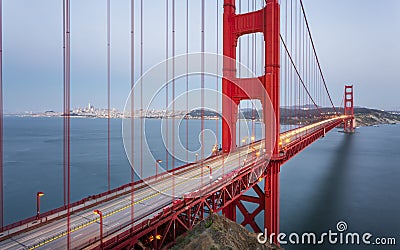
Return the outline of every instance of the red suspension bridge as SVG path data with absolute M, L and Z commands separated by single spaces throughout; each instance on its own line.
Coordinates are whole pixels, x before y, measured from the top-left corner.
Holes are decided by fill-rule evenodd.
M 143 47 L 145 7 L 143 1 L 131 1 L 131 93 L 125 118 L 127 134 L 125 144 L 132 168 L 130 183 L 114 189 L 110 184 L 110 0 L 107 1 L 107 60 L 108 128 L 107 191 L 71 203 L 70 100 L 70 33 L 70 0 L 64 0 L 63 11 L 64 57 L 64 142 L 63 146 L 64 206 L 43 213 L 39 212 L 40 197 L 43 193 L 38 193 L 38 215 L 7 225 L 3 225 L 3 192 L 1 188 L 1 224 L 0 249 L 72 249 L 81 248 L 100 249 L 151 248 L 158 249 L 173 245 L 177 237 L 185 233 L 211 213 L 221 212 L 228 218 L 245 226 L 249 225 L 255 232 L 263 232 L 262 226 L 272 235 L 279 234 L 279 173 L 283 164 L 318 139 L 341 124 L 348 133 L 354 132 L 353 87 L 346 85 L 343 98 L 344 108 L 336 108 L 327 87 L 303 5 L 302 0 L 270 0 L 262 1 L 250 0 L 198 1 L 200 49 L 194 56 L 189 53 L 190 34 L 189 29 L 190 14 L 189 7 L 192 1 L 165 0 L 165 41 L 160 41 L 165 47 L 166 60 L 160 67 L 164 71 L 157 71 L 156 77 L 163 78 L 163 90 L 165 94 L 165 140 L 167 145 L 164 160 L 155 160 L 156 172 L 145 176 L 143 166 L 147 164 L 153 166 L 144 155 L 144 122 L 147 97 L 146 91 L 152 88 L 148 82 L 156 78 L 146 78 L 143 65 L 144 57 Z M 196 72 L 200 77 L 199 99 L 201 131 L 205 130 L 205 108 L 208 102 L 214 101 L 220 117 L 216 122 L 216 139 L 211 150 L 205 146 L 204 132 L 201 135 L 201 148 L 196 155 L 196 160 L 191 163 L 186 151 L 186 164 L 176 166 L 176 151 L 175 131 L 178 91 L 178 77 L 184 77 L 184 111 L 189 115 L 190 72 Z M 251 106 L 251 128 L 247 133 L 249 140 L 242 139 L 239 120 L 241 106 Z M 206 34 L 215 38 L 215 52 L 220 55 L 221 42 L 223 56 L 210 57 L 205 49 Z M 184 38 L 177 37 L 177 16 L 185 20 L 183 31 Z M 262 138 L 255 138 L 256 117 L 262 120 Z M 176 57 L 178 39 L 186 51 L 182 57 Z M 206 90 L 212 81 L 216 100 L 211 100 Z M 251 212 L 243 205 L 243 201 L 257 204 L 257 208 Z M 206 21 L 215 25 L 214 34 L 207 34 Z M 256 224 L 255 217 L 262 212 L 264 218 L 263 225 Z M 211 10 L 215 12 L 215 20 L 205 20 Z M 1 158 L 0 183 L 3 187 L 3 162 Z M 187 11 L 176 13 L 178 1 Z M 246 194 L 251 188 L 255 191 L 256 197 Z M 244 221 L 237 221 L 238 212 L 243 214 Z M 161 163 L 165 164 L 165 171 L 158 171 Z M 0 133 L 1 144 L 0 152 L 3 157 L 2 137 Z M 217 79 L 209 80 L 208 75 L 215 75 Z M 136 110 L 140 111 L 140 118 L 135 117 Z M 221 140 L 218 133 L 222 121 Z M 135 180 L 135 172 L 139 174 L 140 180 Z M 1 108 L 0 132 L 3 114 Z M 258 115 L 257 104 L 262 111 Z M 186 135 L 186 149 L 189 143 Z M 139 60 L 139 73 L 136 65 Z M 186 122 L 186 134 L 189 130 Z

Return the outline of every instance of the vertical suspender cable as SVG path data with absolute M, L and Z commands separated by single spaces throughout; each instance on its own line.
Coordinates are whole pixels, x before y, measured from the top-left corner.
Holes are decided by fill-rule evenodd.
M 312 76 L 311 61 L 311 53 L 310 44 L 308 41 L 308 66 L 309 80 L 308 89 L 312 89 Z
M 312 89 L 312 93 L 311 93 L 314 97 L 315 100 L 315 92 L 314 94 L 315 88 L 315 82 L 314 65 L 314 59 L 312 55 L 310 53 L 310 71 L 311 77 L 310 88 Z
M 316 82 L 316 95 L 319 100 L 318 90 L 320 85 L 319 80 L 318 69 L 316 61 L 315 62 L 315 66 Z
M 110 98 L 110 0 L 107 0 L 107 91 L 108 115 L 107 124 L 108 128 L 107 133 L 107 139 L 108 143 L 107 146 L 107 156 L 108 156 L 107 160 L 108 180 L 108 191 L 110 191 L 110 128 Z
M 173 112 L 172 123 L 172 162 L 171 164 L 173 169 L 175 166 L 175 116 L 175 27 L 175 0 L 172 0 L 172 108 Z
M 315 67 L 316 63 L 315 65 L 315 56 L 314 54 L 313 63 L 313 67 L 314 83 L 314 91 L 315 99 L 319 100 L 316 98 L 318 97 L 317 94 L 317 71 Z M 317 102 L 318 104 L 318 101 Z
M 173 113 L 172 122 L 172 157 L 171 168 L 174 169 L 175 165 L 175 0 L 172 0 L 172 115 Z M 175 187 L 175 177 L 173 173 L 172 178 L 172 197 L 174 201 Z
M 280 45 L 279 47 L 279 52 L 281 64 L 281 69 L 279 73 L 279 77 L 280 81 L 279 83 L 280 87 L 280 94 L 279 92 L 280 100 L 280 107 L 284 107 L 286 104 L 286 100 L 287 96 L 285 95 L 286 91 L 286 87 L 284 83 L 285 81 L 285 80 L 284 76 L 285 72 L 283 68 L 283 59 L 282 55 L 283 49 Z M 286 110 L 282 110 L 281 113 L 281 120 L 283 117 L 283 122 L 281 122 L 281 131 L 283 127 L 282 125 L 285 123 L 286 119 Z M 281 19 L 280 23 L 281 31 L 284 26 L 282 24 L 282 19 Z M 280 32 L 281 36 L 283 33 L 284 32 Z M 281 5 L 281 9 L 282 7 L 282 3 Z
M 239 70 L 239 76 L 237 77 L 241 78 L 243 77 L 242 74 L 241 66 L 243 62 L 242 63 L 242 58 L 244 62 L 244 60 L 242 54 L 242 45 L 241 41 L 245 40 L 240 38 L 238 39 L 239 43 L 239 63 L 240 61 Z M 242 121 L 240 119 L 240 112 L 238 112 L 238 119 L 236 120 L 240 121 L 235 123 L 238 124 L 239 124 L 239 135 L 240 136 L 236 137 L 236 141 L 234 142 L 236 145 L 238 140 L 239 142 L 239 147 L 242 139 L 241 134 Z M 239 13 L 242 14 L 242 2 L 243 1 L 239 0 Z M 240 152 L 239 150 L 238 164 L 240 167 Z M 239 104 L 238 108 L 240 108 L 240 101 Z M 233 131 L 233 133 L 236 133 L 236 131 Z M 247 0 L 248 3 L 249 0 Z M 246 44 L 245 42 L 244 44 Z M 247 6 L 248 8 L 248 5 Z M 248 47 L 248 44 L 247 45 Z M 248 64 L 247 65 L 248 67 Z
M 239 69 L 237 73 L 237 77 L 240 78 L 242 78 L 242 70 L 241 70 L 243 62 L 242 61 L 242 57 L 243 59 L 242 53 L 243 39 L 238 38 L 239 54 L 238 56 L 239 60 Z M 236 137 L 236 141 L 232 143 L 238 144 L 237 143 L 238 140 L 239 145 L 240 147 L 241 139 L 241 125 L 240 112 L 238 112 L 238 122 L 236 121 L 235 120 L 236 124 L 239 124 L 237 129 L 238 131 L 238 137 Z M 239 0 L 239 9 L 238 7 L 239 14 L 242 14 L 242 0 Z M 238 164 L 240 167 L 240 152 L 239 150 Z M 233 133 L 237 133 L 237 131 L 233 131 Z M 239 109 L 240 107 L 240 102 L 238 107 Z M 224 98 L 223 96 L 222 98 Z
M 288 81 L 288 60 L 287 55 L 281 52 L 281 55 L 285 55 L 285 73 L 284 71 L 285 77 L 285 83 L 286 89 L 285 94 L 287 97 L 285 106 L 286 106 L 285 110 L 287 110 L 290 105 L 291 98 L 290 97 L 291 87 L 287 85 L 291 84 Z M 288 39 L 288 16 L 287 18 L 288 11 L 287 4 L 287 0 L 285 2 L 285 40 L 287 43 Z M 289 114 L 289 112 L 286 112 L 286 124 L 289 124 L 289 118 L 288 120 Z
M 294 106 L 296 102 L 295 101 L 295 85 L 293 82 L 293 72 L 291 67 L 289 67 L 290 65 L 288 67 L 289 73 L 288 71 L 289 76 L 289 80 L 291 83 L 291 117 L 294 117 L 295 115 L 295 108 Z M 290 52 L 292 55 L 293 49 L 293 26 L 292 5 L 292 1 L 290 1 L 290 40 L 291 40 L 290 44 L 291 44 Z M 288 57 L 287 54 L 286 56 Z M 292 130 L 292 127 L 291 128 Z
M 285 55 L 286 62 L 285 67 L 286 69 L 287 79 L 289 87 L 289 101 L 288 105 L 289 109 L 288 111 L 289 115 L 289 122 L 290 126 L 288 128 L 290 131 L 292 128 L 292 122 L 293 114 L 292 110 L 293 106 L 292 87 L 293 88 L 290 75 L 291 72 L 289 66 L 290 66 L 289 63 L 288 57 L 286 53 L 282 53 Z M 288 8 L 288 4 L 287 0 L 286 0 L 285 5 L 286 3 L 286 22 L 287 30 L 286 41 L 289 42 L 288 40 L 289 38 L 289 29 L 290 29 L 289 25 L 288 12 L 289 14 Z
M 303 80 L 304 80 L 306 87 L 308 83 L 307 65 L 308 61 L 307 52 L 307 40 L 304 36 L 305 33 L 304 28 L 303 22 L 301 20 L 300 11 L 299 13 L 299 25 L 304 38 L 303 42 L 303 46 L 304 52 L 303 50 L 304 62 L 303 68 L 304 72 L 304 76 Z M 304 101 L 304 90 L 302 87 L 301 92 L 301 98 L 302 102 L 301 105 L 303 105 Z M 302 112 L 302 116 L 303 118 L 303 113 L 305 112 Z
M 64 139 L 63 137 L 64 145 L 64 168 L 66 171 L 66 177 L 63 178 L 66 179 L 67 193 L 66 191 L 67 209 L 67 249 L 70 249 L 70 0 L 64 0 L 63 10 L 64 10 L 63 16 L 64 18 L 64 82 Z
M 241 67 L 242 63 L 242 51 L 243 39 L 238 38 L 239 50 L 239 60 L 240 64 L 239 66 L 238 77 L 240 78 L 244 77 L 242 75 Z M 238 117 L 239 124 L 238 129 L 239 147 L 240 146 L 241 140 L 241 126 L 240 113 L 238 112 L 239 116 Z M 239 0 L 239 12 L 241 15 L 242 11 L 242 2 L 243 1 Z M 240 166 L 240 153 L 239 151 L 238 163 Z M 232 143 L 236 143 L 234 144 L 238 143 L 236 141 Z M 233 133 L 236 133 L 236 131 L 233 131 Z M 238 107 L 239 108 L 240 106 L 240 102 Z M 237 138 L 236 139 L 237 141 Z
M 306 75 L 305 80 L 306 88 L 309 89 L 309 80 L 310 82 L 309 74 L 309 70 L 308 63 L 309 65 L 308 48 L 308 41 L 306 38 L 305 43 L 305 58 L 306 63 L 305 68 Z M 304 94 L 304 90 L 302 88 L 302 107 L 304 107 L 306 101 L 305 98 Z M 301 14 L 299 10 L 299 23 L 300 23 L 303 30 L 304 30 L 304 26 L 301 18 Z M 303 111 L 303 117 L 304 115 L 304 109 Z
M 299 23 L 302 45 L 303 46 L 301 49 L 303 57 L 303 78 L 307 88 L 308 84 L 308 69 L 307 64 L 308 66 L 307 50 L 307 46 L 306 44 L 307 40 L 305 39 L 304 32 L 304 26 L 302 21 L 301 20 L 301 14 L 299 11 Z M 302 87 L 301 92 L 301 107 L 304 107 L 305 102 L 304 97 L 304 90 Z M 304 119 L 304 109 L 302 109 L 302 115 Z
M 205 67 L 204 62 L 205 42 L 204 32 L 205 26 L 205 1 L 203 0 L 201 2 L 201 54 L 202 52 L 201 59 L 201 160 L 203 163 L 204 155 L 204 105 L 204 65 Z M 203 186 L 203 164 L 201 164 L 201 186 Z
M 185 120 L 186 126 L 186 160 L 187 164 L 189 161 L 189 157 L 188 152 L 189 154 L 188 141 L 188 120 L 189 122 L 188 115 L 188 111 L 189 113 L 188 106 L 189 105 L 188 101 L 189 95 L 188 97 L 189 91 L 189 75 L 188 77 L 189 69 L 189 0 L 186 0 L 186 122 Z
M 260 65 L 261 69 L 260 68 L 261 75 L 264 75 L 264 80 L 266 79 L 265 74 L 265 23 L 265 12 L 266 2 L 264 1 L 262 1 L 263 13 L 263 19 L 262 17 L 263 23 L 263 27 L 261 41 L 261 61 Z M 261 123 L 261 114 L 259 114 L 259 119 Z M 261 102 L 261 106 L 263 109 L 263 105 Z
M 252 44 L 250 40 L 250 36 L 252 36 L 252 34 L 248 34 L 247 37 L 247 55 L 246 53 L 247 61 L 247 71 L 251 71 L 252 69 L 250 59 L 250 44 Z M 251 11 L 250 6 L 250 0 L 248 0 L 247 3 L 247 13 L 249 13 Z M 247 113 L 249 110 L 251 101 L 246 101 L 246 105 Z M 246 118 L 243 113 L 243 119 L 245 123 L 245 128 L 248 127 L 247 118 Z M 241 126 L 242 122 L 239 118 L 239 129 L 241 129 Z M 243 139 L 240 136 L 239 138 L 239 146 Z M 251 77 L 251 73 L 246 76 L 247 77 Z M 239 166 L 240 164 L 240 156 L 239 158 Z M 240 106 L 240 101 L 239 104 Z M 246 131 L 245 132 L 246 134 Z
M 304 31 L 300 16 L 297 16 L 298 19 L 297 19 L 299 27 L 299 33 L 301 42 L 302 40 L 301 47 L 302 45 L 303 61 L 302 69 L 303 71 L 303 80 L 306 86 L 308 81 L 307 70 L 307 53 L 306 40 L 301 38 L 303 38 Z M 301 108 L 304 102 L 303 88 L 301 88 L 300 91 L 300 101 L 299 105 L 301 114 L 299 115 L 301 116 L 303 122 L 303 110 L 301 110 Z M 301 12 L 298 12 L 297 3 L 296 6 L 296 15 Z
M 310 52 L 312 51 L 310 49 L 309 52 L 309 71 L 310 75 L 309 86 L 310 91 L 312 96 L 315 98 L 315 96 L 313 96 L 313 92 L 314 88 L 313 84 L 314 84 L 313 64 L 313 60 L 312 56 Z M 308 100 L 307 103 L 308 105 Z
M 304 61 L 304 50 L 301 49 L 304 48 L 304 40 L 302 43 L 301 36 L 301 24 L 302 23 L 298 22 L 297 7 L 297 1 L 295 1 L 295 6 L 294 10 L 295 14 L 295 25 L 296 33 L 295 40 L 296 38 L 298 42 L 295 44 L 298 44 L 298 53 L 302 52 L 303 58 L 303 63 Z M 300 78 L 301 77 L 297 78 L 298 88 L 298 101 L 297 105 L 298 111 L 298 116 L 301 122 L 302 120 L 302 112 L 301 108 L 302 102 L 302 90 L 300 82 Z M 305 73 L 304 64 L 302 68 L 303 70 L 303 81 L 306 76 L 305 77 Z M 301 64 L 300 63 L 301 58 L 299 56 L 299 62 L 297 63 Z M 297 55 L 297 53 L 294 54 Z
M 131 0 L 131 39 L 130 49 L 131 51 L 131 62 L 130 77 L 131 85 L 130 83 L 131 93 L 131 100 L 130 106 L 131 104 L 130 110 L 131 110 L 130 114 L 131 142 L 131 153 L 130 151 L 131 159 L 131 194 L 131 221 L 133 224 L 134 220 L 134 186 L 133 186 L 135 179 L 135 173 L 134 169 L 135 165 L 134 148 L 135 150 L 134 143 L 134 127 L 135 129 L 134 122 L 134 117 L 135 113 L 134 106 L 134 95 L 135 97 L 134 88 L 134 53 L 134 21 L 135 17 L 134 12 L 134 0 Z
M 216 110 L 217 114 L 216 125 L 216 145 L 217 151 L 218 153 L 219 145 L 219 121 L 218 117 L 219 111 L 218 112 L 219 106 L 219 79 L 218 75 L 219 69 L 219 63 L 218 59 L 219 51 L 219 31 L 218 33 L 219 27 L 219 1 L 216 1 L 216 52 L 217 56 L 216 69 L 216 93 Z
M 308 41 L 306 38 L 303 44 L 303 45 L 305 48 L 305 63 L 304 67 L 305 71 L 305 77 L 304 79 L 307 90 L 308 88 L 309 77 L 308 72 Z M 304 26 L 302 21 L 301 20 L 301 15 L 299 11 L 299 24 L 302 29 L 303 33 L 304 31 Z M 304 92 L 302 88 L 302 105 L 304 105 Z M 303 114 L 305 113 L 303 112 L 302 112 Z
M 66 63 L 65 65 L 66 57 L 66 48 L 65 29 L 66 31 L 65 22 L 65 0 L 63 0 L 63 12 L 62 16 L 63 22 L 63 115 L 64 113 L 65 114 L 65 107 L 66 103 L 65 94 L 64 95 L 65 91 L 66 83 L 65 85 L 66 79 Z M 63 194 L 64 208 L 67 204 L 67 193 L 66 195 L 67 187 L 67 182 L 66 178 L 67 174 L 66 167 L 66 153 L 65 155 L 66 142 L 65 137 L 66 139 L 66 132 L 65 128 L 66 126 L 66 122 L 65 115 L 64 115 L 63 119 Z
M 318 82 L 318 78 L 317 65 L 315 59 L 314 60 L 314 66 L 315 82 L 315 93 L 317 101 L 318 99 L 318 86 L 319 86 Z
M 252 43 L 253 41 L 252 50 L 253 53 L 252 58 L 253 56 L 252 61 L 253 61 L 252 66 L 252 70 L 254 75 L 256 75 L 256 43 L 256 38 L 257 38 L 255 33 L 253 33 L 252 36 Z M 254 100 L 251 101 L 252 105 L 252 121 L 251 119 L 252 125 L 252 131 L 250 143 L 254 140 L 252 139 L 255 138 L 255 110 L 256 106 L 254 104 Z M 252 5 L 252 11 L 254 12 L 256 8 L 256 5 L 255 0 L 253 0 Z M 254 20 L 253 23 L 255 23 L 255 16 L 253 15 Z
M 299 47 L 303 46 L 304 49 L 304 40 L 302 43 L 301 36 L 302 28 L 300 20 L 300 17 L 298 17 L 298 13 L 297 0 L 295 6 L 296 26 L 299 31 L 298 33 Z M 303 113 L 301 108 L 303 103 L 303 90 L 299 82 L 299 103 L 298 101 L 299 116 L 301 117 L 301 121 L 302 119 Z M 303 68 L 303 80 L 305 81 L 305 85 L 307 80 L 306 81 L 307 76 L 306 75 L 306 71 L 303 64 L 302 70 Z M 305 61 L 305 51 L 303 51 L 303 58 Z M 301 48 L 298 49 L 301 50 Z
M 254 44 L 255 38 L 255 33 L 252 33 L 251 36 L 251 66 L 249 66 L 249 67 L 252 72 L 252 76 L 250 77 L 253 77 L 255 73 L 254 66 L 254 62 L 255 54 L 254 52 L 255 48 Z M 251 118 L 250 122 L 251 126 L 251 132 L 249 140 L 250 143 L 251 141 L 251 139 L 254 134 L 253 120 L 254 110 L 254 104 L 253 100 L 249 100 L 248 104 L 252 105 L 251 106 Z M 254 0 L 252 0 L 251 3 L 251 12 L 255 11 L 254 10 Z M 253 14 L 253 23 L 255 23 L 255 17 Z
M 310 84 L 311 82 L 310 67 L 310 54 L 309 45 L 309 41 L 306 37 L 305 39 L 306 43 L 306 61 L 307 63 L 306 67 L 307 71 L 307 85 L 306 85 L 309 90 L 311 86 Z M 304 22 L 303 24 L 303 31 L 304 29 Z M 304 30 L 304 34 L 305 36 L 305 32 Z M 304 91 L 303 94 L 304 96 Z
M 314 55 L 313 61 L 314 61 L 313 65 L 314 79 L 314 93 L 317 104 L 319 104 L 318 99 L 318 91 L 317 93 L 318 87 L 318 76 L 316 66 L 315 57 Z
M 311 55 L 310 51 L 311 53 L 310 46 L 310 42 L 309 39 L 307 43 L 308 59 L 308 75 L 309 73 L 308 82 L 308 89 L 311 89 L 312 88 L 311 83 L 312 79 L 311 70 Z
M 4 217 L 3 206 L 4 206 L 3 195 L 3 82 L 2 61 L 2 51 L 3 31 L 2 26 L 3 28 L 2 17 L 2 0 L 0 0 L 0 225 L 1 229 L 2 229 L 4 225 L 4 220 L 3 222 Z
M 144 113 L 143 108 L 143 84 L 142 80 L 143 72 L 143 0 L 141 0 L 140 5 L 141 9 L 140 10 L 140 80 L 140 108 L 141 112 L 140 121 L 140 174 L 143 179 L 143 137 L 144 133 L 143 129 L 144 125 L 144 118 L 146 114 Z
M 295 56 L 299 58 L 298 60 L 300 63 L 300 49 L 297 47 L 300 39 L 298 39 L 298 33 L 299 35 L 297 24 L 297 1 L 295 1 L 294 8 L 294 29 L 295 33 L 294 37 L 295 41 L 294 52 Z M 296 84 L 298 84 L 299 86 L 297 87 L 296 85 L 296 109 L 297 117 L 299 118 L 300 116 L 300 80 L 297 76 L 296 78 Z M 299 52 L 299 54 L 296 53 Z
M 166 170 L 168 170 L 169 160 L 168 146 L 169 142 L 169 138 L 168 123 L 169 125 L 168 116 L 168 100 L 169 102 L 168 93 L 168 89 L 169 65 L 168 60 L 169 52 L 168 54 L 169 44 L 168 40 L 169 36 L 168 32 L 169 30 L 169 20 L 168 16 L 169 10 L 169 0 L 166 0 L 166 28 L 165 32 L 166 36 L 166 72 L 165 87 L 166 91 L 165 108 L 166 108 L 165 112 L 166 124 L 166 132 L 165 136 L 166 144 L 165 150 L 166 156 Z
M 237 42 L 238 42 L 239 51 L 238 52 L 238 59 L 239 61 L 241 65 L 242 63 L 242 52 L 241 54 L 242 44 L 240 37 Z M 240 14 L 242 11 L 242 0 L 239 0 L 238 6 L 239 4 L 238 11 Z M 238 78 L 242 77 L 241 74 L 241 68 L 239 64 L 239 68 L 237 76 Z M 240 134 L 239 137 L 240 139 Z
M 299 64 L 303 63 L 302 64 L 301 68 L 302 72 L 302 78 L 306 83 L 306 79 L 305 60 L 305 49 L 304 51 L 305 45 L 302 34 L 303 30 L 302 29 L 301 22 L 297 22 L 301 19 L 297 16 L 298 9 L 297 6 L 297 2 L 296 0 L 295 9 L 295 17 L 296 23 L 298 26 L 296 25 L 296 26 L 299 30 L 298 34 L 299 46 L 299 54 L 300 52 L 302 56 L 303 57 L 299 59 L 303 61 L 299 61 Z M 298 97 L 298 102 L 299 116 L 301 119 L 302 121 L 302 114 L 301 110 L 302 98 L 302 89 L 300 84 L 299 82 L 298 88 L 299 86 L 298 92 L 299 90 Z
M 296 82 L 297 78 L 296 78 L 294 70 L 292 66 L 290 68 L 290 77 L 292 82 L 293 90 L 292 92 L 293 96 L 293 109 L 292 109 L 294 117 L 296 117 L 298 116 L 297 109 L 297 86 Z M 295 39 L 293 38 L 295 33 L 294 19 L 293 8 L 293 1 L 290 1 L 290 13 L 291 25 L 290 23 L 291 29 L 291 48 L 290 55 L 292 55 L 295 51 L 294 45 Z

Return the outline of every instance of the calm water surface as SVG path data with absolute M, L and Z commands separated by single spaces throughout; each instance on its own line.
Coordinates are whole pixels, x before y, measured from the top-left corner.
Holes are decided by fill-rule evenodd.
M 335 130 L 303 151 L 284 165 L 281 170 L 281 231 L 288 234 L 293 233 L 312 232 L 319 233 L 336 230 L 337 221 L 345 221 L 348 226 L 348 232 L 369 232 L 376 237 L 396 237 L 398 245 L 389 247 L 329 245 L 320 246 L 284 245 L 285 249 L 400 249 L 400 217 L 398 213 L 400 208 L 400 163 L 400 125 L 384 125 L 386 126 L 360 128 L 354 135 L 346 135 Z M 6 224 L 34 215 L 36 203 L 35 197 L 36 191 L 42 191 L 46 194 L 42 199 L 42 212 L 63 205 L 62 148 L 62 118 L 31 118 L 5 117 L 4 122 L 4 176 L 5 220 Z M 71 199 L 75 201 L 89 195 L 107 190 L 107 121 L 103 119 L 71 119 Z M 121 120 L 113 119 L 111 123 L 111 186 L 117 187 L 130 181 L 130 166 L 124 150 L 121 134 Z M 145 127 L 151 132 L 147 138 L 152 149 L 152 153 L 161 159 L 165 158 L 165 149 L 160 142 L 159 120 L 149 120 Z M 200 121 L 190 120 L 189 149 L 194 150 L 199 147 L 198 132 L 200 128 Z M 216 131 L 216 121 L 205 121 L 205 128 Z M 186 141 L 184 125 L 180 130 L 182 141 Z M 212 146 L 212 137 L 206 137 L 206 142 Z M 258 216 L 257 221 L 262 227 L 262 216 Z M 251 209 L 251 205 L 245 204 Z

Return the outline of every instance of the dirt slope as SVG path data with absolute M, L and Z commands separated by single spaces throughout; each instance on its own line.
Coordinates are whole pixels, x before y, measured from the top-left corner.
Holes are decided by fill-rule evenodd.
M 177 244 L 171 249 L 178 250 L 207 250 L 217 250 L 221 249 L 228 250 L 228 249 L 235 250 L 256 250 L 283 249 L 275 246 L 272 246 L 267 243 L 263 245 L 257 242 L 257 234 L 249 231 L 244 227 L 221 216 L 213 214 L 211 216 L 194 227 L 186 236 L 182 236 L 177 239 Z

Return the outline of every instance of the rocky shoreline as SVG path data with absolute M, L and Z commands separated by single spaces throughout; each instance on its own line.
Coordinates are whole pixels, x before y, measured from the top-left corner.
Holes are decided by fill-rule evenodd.
M 363 108 L 355 108 L 355 112 L 356 126 L 373 126 L 387 124 L 400 124 L 400 115 L 378 110 Z

